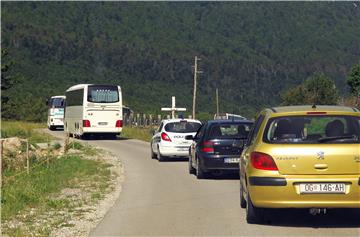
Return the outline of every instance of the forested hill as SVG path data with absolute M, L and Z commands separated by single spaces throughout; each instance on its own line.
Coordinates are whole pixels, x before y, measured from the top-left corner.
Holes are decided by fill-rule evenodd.
M 198 107 L 201 112 L 215 112 L 215 88 L 219 87 L 220 107 L 221 111 L 236 112 L 247 115 L 252 114 L 260 107 L 281 103 L 280 95 L 283 91 L 300 83 L 316 72 L 322 72 L 336 81 L 337 88 L 343 93 L 347 92 L 346 77 L 354 63 L 360 62 L 360 4 L 349 2 L 83 2 L 2 2 L 1 16 L 2 47 L 9 51 L 8 60 L 14 60 L 13 70 L 23 76 L 23 80 L 8 91 L 13 110 L 2 115 L 14 118 L 39 120 L 44 119 L 44 99 L 51 95 L 63 94 L 69 86 L 79 83 L 109 83 L 122 85 L 125 103 L 135 111 L 148 112 L 158 112 L 161 106 L 170 106 L 172 94 L 176 96 L 178 105 L 187 107 L 191 112 L 193 79 L 192 67 L 195 55 L 201 57 L 200 68 L 203 72 L 199 78 Z

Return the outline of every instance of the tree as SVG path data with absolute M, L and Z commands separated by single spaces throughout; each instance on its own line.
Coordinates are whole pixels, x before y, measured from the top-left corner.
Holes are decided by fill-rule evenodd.
M 305 89 L 303 85 L 299 85 L 299 86 L 292 88 L 288 89 L 285 93 L 284 92 L 281 96 L 283 100 L 283 105 L 298 105 L 305 104 L 306 99 L 305 96 Z
M 250 117 L 263 107 L 273 106 L 281 102 L 279 92 L 307 78 L 309 72 L 320 70 L 335 79 L 337 87 L 342 88 L 347 84 L 342 68 L 351 68 L 353 55 L 360 55 L 358 28 L 360 19 L 346 3 L 269 3 L 265 5 L 259 2 L 173 3 L 153 3 L 131 2 L 124 4 L 113 2 L 51 2 L 44 4 L 40 2 L 22 2 L 2 1 L 2 46 L 8 49 L 16 65 L 10 69 L 20 72 L 27 79 L 6 91 L 9 97 L 7 116 L 14 117 L 32 119 L 25 109 L 33 106 L 35 99 L 63 93 L 70 86 L 80 83 L 118 84 L 122 86 L 126 103 L 137 112 L 153 113 L 166 104 L 171 96 L 176 96 L 184 107 L 192 108 L 192 75 L 191 66 L 194 55 L 202 57 L 201 69 L 203 73 L 199 81 L 198 111 L 206 113 L 214 110 L 214 88 L 221 88 L 223 94 L 220 98 L 224 112 L 233 112 Z M 24 95 L 31 95 L 27 101 L 23 104 Z M 301 101 L 289 93 L 294 101 Z
M 307 102 L 311 104 L 328 105 L 333 105 L 337 104 L 339 98 L 337 90 L 334 81 L 325 75 L 321 73 L 322 74 L 316 74 L 305 81 L 306 94 L 307 98 Z
M 14 62 L 8 59 L 8 52 L 5 48 L 1 49 L 1 59 L 2 63 L 1 68 L 1 108 L 2 116 L 6 118 L 8 118 L 7 114 L 6 114 L 8 102 L 9 102 L 9 97 L 7 93 L 7 89 L 8 90 L 16 83 L 20 80 L 19 76 L 16 76 L 12 75 L 11 71 L 11 67 L 14 63 Z
M 359 63 L 354 65 L 351 70 L 350 74 L 349 74 L 347 79 L 347 83 L 350 87 L 350 91 L 351 95 L 344 100 L 344 104 L 351 107 L 356 107 L 360 109 L 360 61 Z
M 323 74 L 316 73 L 305 81 L 304 83 L 294 88 L 291 88 L 285 92 L 282 96 L 284 106 L 285 105 L 296 105 L 307 104 L 328 105 L 332 105 L 337 104 L 338 98 L 339 98 L 337 90 L 334 81 L 330 79 L 330 78 Z
M 359 97 L 360 95 L 360 61 L 359 63 L 354 65 L 352 68 L 350 73 L 347 79 L 347 83 L 350 87 L 350 90 L 351 94 L 357 97 Z
M 3 62 L 7 59 L 8 53 L 6 49 L 1 49 L 1 57 L 2 61 L 1 70 L 1 98 L 2 104 L 4 104 L 8 101 L 8 97 L 4 95 L 4 91 L 8 90 L 13 85 L 13 81 L 11 77 L 8 73 L 9 71 L 10 65 L 11 67 L 12 62 Z

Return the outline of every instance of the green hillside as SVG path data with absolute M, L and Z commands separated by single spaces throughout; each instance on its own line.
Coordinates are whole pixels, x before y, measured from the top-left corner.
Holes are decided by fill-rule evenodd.
M 219 88 L 221 110 L 251 115 L 261 107 L 278 104 L 281 100 L 280 93 L 297 85 L 316 72 L 323 72 L 334 80 L 341 94 L 347 93 L 346 78 L 353 64 L 360 61 L 360 7 L 351 2 L 171 2 L 2 2 L 1 17 L 2 48 L 9 50 L 8 58 L 15 62 L 12 73 L 23 75 L 22 81 L 8 91 L 12 109 L 2 114 L 4 118 L 39 120 L 45 119 L 45 98 L 52 95 L 63 94 L 66 88 L 78 83 L 109 83 L 122 85 L 124 102 L 137 112 L 159 112 L 161 106 L 170 105 L 172 95 L 176 95 L 178 105 L 187 107 L 191 112 L 193 79 L 192 68 L 195 55 L 201 57 L 200 68 L 204 73 L 200 76 L 199 100 L 198 107 L 200 111 L 213 113 L 216 109 L 215 102 L 215 87 Z

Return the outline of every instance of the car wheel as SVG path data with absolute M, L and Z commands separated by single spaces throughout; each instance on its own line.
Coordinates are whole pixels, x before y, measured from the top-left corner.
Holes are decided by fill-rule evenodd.
M 240 182 L 240 204 L 241 208 L 246 208 L 246 201 L 243 194 L 243 186 L 241 182 L 241 179 Z
M 252 224 L 260 224 L 264 222 L 264 216 L 262 208 L 258 208 L 254 206 L 253 205 L 248 191 L 247 195 L 246 208 L 246 217 L 247 223 Z
M 192 165 L 192 159 L 190 155 L 189 157 L 188 166 L 189 170 L 189 174 L 195 174 L 196 170 L 195 169 Z
M 50 128 L 48 129 L 52 131 L 55 130 L 54 126 L 49 125 L 51 126 L 47 127 Z
M 159 162 L 161 162 L 165 160 L 164 156 L 162 156 L 160 152 L 159 148 L 158 146 L 157 158 Z
M 202 179 L 206 178 L 206 174 L 202 169 L 200 164 L 199 159 L 196 159 L 196 175 L 197 179 Z
M 152 159 L 156 159 L 157 157 L 157 155 L 153 152 L 152 145 L 151 143 L 150 147 L 151 153 L 151 157 Z

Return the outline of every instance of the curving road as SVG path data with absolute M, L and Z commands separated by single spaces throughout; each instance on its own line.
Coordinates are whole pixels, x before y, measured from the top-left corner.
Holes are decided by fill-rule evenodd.
M 187 174 L 187 163 L 182 161 L 159 162 L 150 158 L 150 149 L 149 143 L 136 140 L 92 140 L 87 142 L 105 149 L 118 155 L 125 165 L 125 180 L 120 198 L 97 227 L 91 232 L 90 236 L 121 236 L 132 235 L 138 236 L 142 235 L 151 236 L 225 236 L 229 235 L 240 236 L 360 236 L 360 213 L 350 210 L 330 210 L 327 215 L 310 216 L 307 211 L 291 210 L 274 211 L 271 221 L 265 225 L 248 225 L 245 220 L 245 210 L 239 207 L 239 182 L 236 177 L 228 177 L 220 179 L 197 180 L 195 176 Z M 51 132 L 56 136 L 62 136 L 62 132 Z

